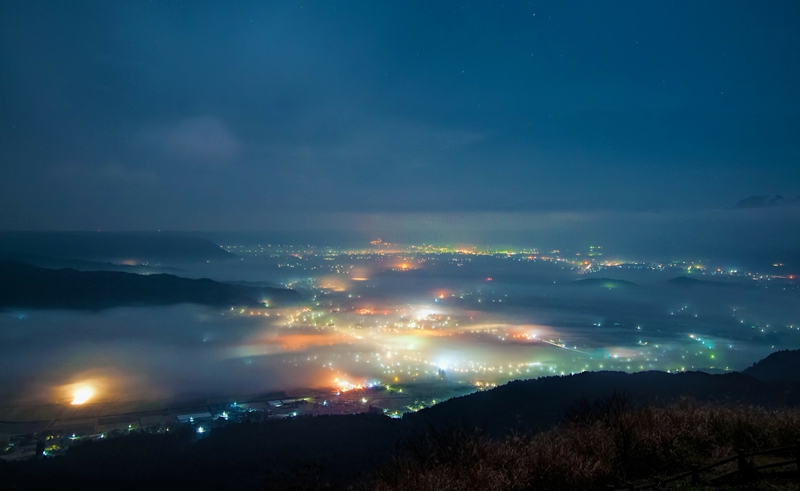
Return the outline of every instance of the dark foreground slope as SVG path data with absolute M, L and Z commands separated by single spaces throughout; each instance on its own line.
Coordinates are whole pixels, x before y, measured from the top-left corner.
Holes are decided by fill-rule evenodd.
M 579 401 L 601 399 L 617 393 L 636 405 L 659 405 L 687 398 L 697 401 L 726 404 L 749 404 L 767 407 L 800 406 L 800 350 L 785 350 L 773 353 L 744 371 L 724 374 L 710 374 L 699 372 L 668 373 L 655 371 L 633 373 L 609 372 L 584 372 L 579 374 L 510 382 L 493 390 L 451 399 L 414 414 L 410 414 L 407 419 L 419 427 L 455 424 L 479 425 L 495 435 L 520 430 L 525 431 L 546 429 L 558 422 Z
M 265 489 L 265 482 L 274 483 L 277 489 L 318 489 L 312 485 L 319 482 L 351 483 L 367 469 L 373 469 L 389 459 L 401 434 L 401 422 L 380 415 L 364 415 L 304 417 L 260 423 L 243 423 L 216 429 L 201 439 L 192 427 L 164 434 L 137 434 L 84 444 L 71 449 L 65 456 L 6 465 L 0 460 L 0 490 L 52 489 L 69 490 L 107 489 L 122 490 L 194 490 Z
M 797 490 L 796 439 L 800 434 L 800 410 L 796 408 L 767 409 L 755 406 L 736 406 L 685 401 L 664 406 L 629 406 L 619 399 L 598 402 L 557 427 L 534 435 L 527 434 L 493 438 L 469 430 L 430 431 L 368 481 L 364 487 L 368 491 L 523 491 L 536 490 L 569 491 L 639 489 L 678 489 L 698 491 L 711 489 L 793 491 Z M 741 448 L 747 453 L 777 448 L 783 449 L 765 458 L 763 454 L 748 460 L 759 465 L 771 464 L 770 471 L 729 474 L 737 468 L 729 459 Z M 687 472 L 693 465 L 702 469 L 691 484 Z M 662 487 L 659 482 L 677 476 L 677 481 Z M 727 467 L 708 466 L 727 461 Z
M 216 282 L 208 279 L 193 280 L 166 274 L 142 275 L 121 272 L 101 271 L 77 271 L 73 269 L 47 269 L 14 262 L 0 262 L 0 307 L 12 308 L 101 309 L 122 306 L 147 306 L 191 303 L 216 306 L 239 305 L 256 306 L 265 300 L 290 301 L 300 296 L 295 291 L 275 288 L 253 288 Z
M 558 422 L 568 410 L 581 400 L 595 400 L 617 392 L 636 404 L 658 404 L 670 402 L 685 397 L 700 401 L 752 404 L 767 406 L 777 406 L 796 403 L 797 396 L 789 388 L 778 390 L 771 384 L 740 373 L 714 375 L 698 372 L 690 372 L 673 374 L 652 371 L 629 374 L 617 372 L 588 372 L 572 375 L 511 382 L 493 390 L 455 398 L 408 416 L 409 420 L 421 428 L 431 425 L 464 424 L 481 426 L 491 433 L 497 435 L 519 430 L 526 431 L 546 429 Z

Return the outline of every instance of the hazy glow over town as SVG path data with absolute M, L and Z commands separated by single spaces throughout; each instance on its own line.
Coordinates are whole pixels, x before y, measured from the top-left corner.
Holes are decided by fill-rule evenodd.
M 1 319 L 7 333 L 23 327 L 47 332 L 58 319 L 75 330 L 55 332 L 42 343 L 49 356 L 34 369 L 33 383 L 6 379 L 5 392 L 21 401 L 55 402 L 62 398 L 46 387 L 65 387 L 74 406 L 90 402 L 182 399 L 195 396 L 237 397 L 278 390 L 294 393 L 333 394 L 377 385 L 396 391 L 386 407 L 400 413 L 456 395 L 490 387 L 512 380 L 602 370 L 737 371 L 775 349 L 800 347 L 800 318 L 790 299 L 797 294 L 798 282 L 777 264 L 768 272 L 727 270 L 697 261 L 674 261 L 670 263 L 622 262 L 598 246 L 579 251 L 553 251 L 406 246 L 401 248 L 373 244 L 361 251 L 292 246 L 228 246 L 240 259 L 197 267 L 191 275 L 254 280 L 263 276 L 302 293 L 302 299 L 294 304 L 219 309 L 189 306 L 114 309 L 93 314 L 32 312 L 5 313 Z M 86 348 L 95 349 L 94 357 L 81 355 Z M 55 368 L 69 359 L 68 370 Z

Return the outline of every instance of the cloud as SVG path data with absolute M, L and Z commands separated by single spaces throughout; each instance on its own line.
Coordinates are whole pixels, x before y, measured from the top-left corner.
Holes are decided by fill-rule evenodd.
M 243 144 L 228 128 L 224 123 L 213 117 L 204 116 L 183 119 L 173 124 L 151 127 L 144 132 L 144 140 L 148 143 L 157 147 L 166 153 L 168 157 L 181 161 L 190 162 L 199 162 L 214 165 L 221 165 L 239 156 L 243 149 Z

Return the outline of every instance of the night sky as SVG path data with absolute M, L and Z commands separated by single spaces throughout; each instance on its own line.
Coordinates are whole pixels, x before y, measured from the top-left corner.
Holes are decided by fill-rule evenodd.
M 504 216 L 579 217 L 649 214 L 701 214 L 726 209 L 750 195 L 800 195 L 800 4 L 794 0 L 762 2 L 720 1 L 351 1 L 219 2 L 201 1 L 4 1 L 0 6 L 0 229 L 236 230 L 326 228 L 334 217 L 348 217 L 361 231 L 387 216 L 398 228 L 431 217 L 459 217 L 475 228 Z

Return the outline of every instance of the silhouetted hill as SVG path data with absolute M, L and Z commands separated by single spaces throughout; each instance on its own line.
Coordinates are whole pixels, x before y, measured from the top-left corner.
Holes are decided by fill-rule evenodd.
M 594 400 L 609 396 L 615 392 L 623 394 L 636 404 L 661 403 L 687 397 L 694 399 L 765 405 L 795 404 L 792 396 L 743 373 L 715 375 L 700 372 L 668 373 L 651 371 L 628 374 L 620 372 L 586 372 L 573 375 L 512 382 L 488 391 L 452 399 L 406 417 L 421 428 L 430 424 L 438 427 L 456 424 L 479 425 L 495 435 L 514 430 L 532 430 L 549 428 L 559 420 L 571 406 L 583 399 Z
M 772 353 L 766 358 L 757 362 L 747 369 L 743 371 L 743 373 L 761 381 L 768 382 L 789 382 L 800 383 L 800 350 L 783 350 Z
M 152 233 L 144 232 L 0 232 L 0 254 L 5 256 L 23 254 L 65 259 L 76 259 L 94 261 L 130 261 L 134 263 L 167 261 L 172 262 L 190 262 L 219 260 L 234 257 L 212 242 L 188 234 L 160 232 Z
M 211 305 L 257 305 L 265 299 L 289 301 L 300 297 L 296 291 L 268 288 L 252 288 L 221 283 L 208 279 L 193 280 L 166 274 L 142 275 L 121 272 L 103 271 L 82 272 L 71 269 L 52 270 L 14 262 L 0 262 L 0 307 L 84 309 L 100 309 L 120 306 L 143 305 L 166 305 L 184 303 Z
M 630 288 L 638 286 L 637 284 L 629 281 L 609 278 L 587 278 L 585 279 L 577 280 L 570 283 L 572 286 L 604 288 L 608 289 L 621 288 Z

